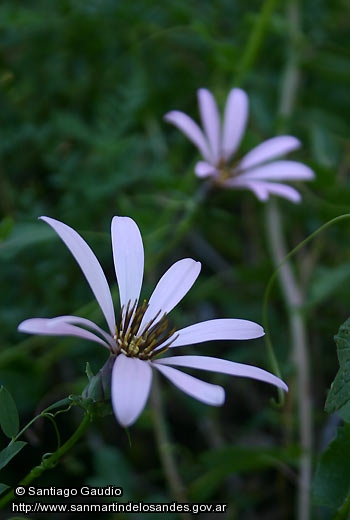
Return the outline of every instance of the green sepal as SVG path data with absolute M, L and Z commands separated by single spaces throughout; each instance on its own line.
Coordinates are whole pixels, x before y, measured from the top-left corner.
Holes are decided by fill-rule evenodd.
M 86 362 L 86 366 L 85 371 L 87 376 L 89 380 L 89 381 L 94 377 L 94 373 L 93 373 L 89 362 Z
M 82 399 L 80 406 L 89 410 L 89 412 L 101 417 L 112 414 L 113 413 L 111 405 L 111 377 L 113 365 L 115 360 L 115 356 L 110 356 L 105 364 L 95 376 L 92 371 L 89 364 L 86 365 L 86 371 L 89 381 L 82 393 Z
M 86 399 L 91 399 L 95 402 L 101 402 L 109 401 L 111 397 L 111 374 L 115 359 L 115 356 L 110 356 L 104 366 L 100 369 L 96 375 L 93 374 L 88 363 L 86 367 L 86 371 L 89 381 L 82 393 L 82 397 Z

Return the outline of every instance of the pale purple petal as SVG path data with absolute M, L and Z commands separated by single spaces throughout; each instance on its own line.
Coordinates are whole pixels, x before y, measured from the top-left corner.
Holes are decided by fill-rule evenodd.
M 203 88 L 198 90 L 198 97 L 199 109 L 204 130 L 208 140 L 211 152 L 211 162 L 214 164 L 218 164 L 220 157 L 220 116 L 216 102 L 213 96 L 209 90 Z
M 44 216 L 40 218 L 50 225 L 60 237 L 69 249 L 76 260 L 88 282 L 105 317 L 111 333 L 113 336 L 115 328 L 115 318 L 113 302 L 107 281 L 103 271 L 95 255 L 87 244 L 77 232 L 65 224 L 52 218 Z
M 301 201 L 301 196 L 299 192 L 295 189 L 294 188 L 287 185 L 276 183 L 267 183 L 268 187 L 269 194 L 273 194 L 291 201 L 291 202 L 298 203 Z
M 114 363 L 112 371 L 111 390 L 111 398 L 113 410 L 118 421 L 122 426 L 127 427 L 133 424 L 142 412 L 146 404 L 150 391 L 152 379 L 152 370 L 149 362 L 119 354 Z
M 286 135 L 284 136 L 280 136 L 267 140 L 254 148 L 244 156 L 239 165 L 239 167 L 243 170 L 249 169 L 255 166 L 289 153 L 294 150 L 299 148 L 301 146 L 301 142 L 296 137 Z
M 240 174 L 236 179 L 245 180 L 272 181 L 279 181 L 292 180 L 296 181 L 303 180 L 310 180 L 314 178 L 314 172 L 307 166 L 302 163 L 294 161 L 283 160 L 266 164 L 262 166 L 251 169 Z M 236 167 L 240 168 L 241 164 Z
M 100 344 L 109 349 L 110 348 L 110 344 L 91 332 L 82 328 L 73 325 L 62 320 L 60 316 L 56 318 L 36 318 L 25 320 L 18 327 L 18 331 L 27 333 L 54 336 L 67 336 L 80 337 Z M 94 328 L 91 325 L 90 321 L 90 328 Z
M 221 406 L 225 400 L 225 390 L 220 386 L 205 382 L 190 375 L 167 366 L 161 365 L 153 361 L 153 366 L 172 382 L 178 388 L 192 397 L 206 404 L 214 406 Z
M 235 189 L 247 189 L 252 191 L 260 201 L 265 202 L 269 199 L 269 183 L 265 182 L 250 180 L 244 180 L 239 177 L 234 177 L 236 178 L 232 178 L 225 180 L 223 184 L 226 188 Z
M 228 181 L 225 181 L 225 186 L 232 188 L 237 188 L 248 189 L 252 191 L 257 197 L 257 198 L 263 202 L 268 201 L 270 194 L 274 194 L 283 198 L 285 198 L 295 203 L 299 203 L 301 199 L 300 193 L 295 189 L 287 185 L 276 183 L 269 182 L 265 181 L 245 180 L 241 180 L 239 178 L 235 179 L 232 179 Z
M 184 328 L 177 331 L 178 337 L 170 346 L 173 347 L 177 347 L 195 344 L 208 341 L 219 340 L 241 340 L 257 338 L 264 335 L 264 331 L 261 326 L 248 320 L 238 319 L 215 319 L 202 322 Z
M 158 318 L 153 322 L 156 323 L 160 320 L 165 313 L 169 313 L 181 300 L 191 288 L 198 276 L 201 268 L 201 263 L 187 257 L 173 264 L 160 279 L 149 301 L 149 305 L 140 324 L 140 332 L 144 326 L 159 313 Z
M 115 269 L 118 283 L 120 298 L 120 304 L 125 307 L 129 303 L 133 304 L 138 301 L 141 289 L 144 269 L 144 251 L 141 234 L 137 225 L 130 217 L 113 217 L 111 227 L 112 245 Z
M 212 155 L 210 150 L 209 145 L 202 131 L 198 125 L 186 114 L 180 111 L 171 111 L 164 116 L 164 119 L 168 122 L 174 125 L 187 136 L 198 149 L 202 155 L 208 162 L 212 162 Z
M 115 341 L 111 335 L 107 333 L 96 324 L 88 319 L 70 315 L 63 315 L 65 316 L 60 316 L 52 319 L 58 322 L 67 323 L 80 326 L 94 331 L 103 337 L 105 340 L 112 348 L 115 347 Z
M 239 146 L 246 127 L 248 115 L 248 98 L 246 93 L 240 89 L 236 88 L 231 90 L 228 96 L 225 109 L 223 125 L 221 149 L 221 156 L 227 161 L 235 152 Z
M 195 168 L 195 174 L 200 178 L 205 178 L 210 176 L 214 176 L 218 174 L 218 169 L 213 166 L 210 163 L 202 161 L 200 161 L 196 163 Z
M 182 367 L 193 368 L 232 375 L 235 376 L 246 377 L 269 383 L 288 391 L 287 385 L 279 378 L 271 373 L 257 367 L 249 365 L 234 362 L 213 357 L 201 356 L 176 356 L 174 357 L 168 357 L 154 361 L 154 363 L 165 365 L 169 365 Z

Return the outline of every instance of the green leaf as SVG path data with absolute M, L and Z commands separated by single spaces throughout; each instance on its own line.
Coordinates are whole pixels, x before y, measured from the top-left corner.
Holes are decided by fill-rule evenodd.
M 7 465 L 22 449 L 27 443 L 23 441 L 15 441 L 14 443 L 10 444 L 0 452 L 0 469 L 1 469 Z
M 7 484 L 0 483 L 0 495 L 5 491 L 8 489 L 9 489 L 10 486 L 6 485 Z
M 17 409 L 16 404 L 12 396 L 8 390 L 4 386 L 0 386 L 0 426 L 4 433 L 7 437 L 11 438 L 17 434 L 19 430 L 19 418 Z
M 332 384 L 328 394 L 325 406 L 326 413 L 332 413 L 336 411 L 346 422 L 350 422 L 350 341 L 350 317 L 345 323 L 340 326 L 338 333 L 334 338 L 337 346 L 337 351 L 340 368 Z
M 338 429 L 336 438 L 330 444 L 322 455 L 316 470 L 313 486 L 313 494 L 314 502 L 318 505 L 325 506 L 335 510 L 342 506 L 350 491 L 350 424 L 346 424 Z

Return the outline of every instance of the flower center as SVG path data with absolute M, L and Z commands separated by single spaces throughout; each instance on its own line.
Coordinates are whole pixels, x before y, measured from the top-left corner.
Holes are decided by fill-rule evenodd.
M 219 169 L 219 174 L 217 178 L 215 180 L 216 184 L 220 185 L 224 183 L 227 180 L 233 177 L 234 176 L 233 173 L 229 167 L 225 166 Z
M 133 304 L 129 301 L 126 307 L 122 307 L 119 323 L 116 326 L 116 333 L 114 337 L 116 344 L 116 354 L 122 353 L 129 357 L 136 357 L 142 360 L 147 360 L 151 359 L 167 350 L 170 345 L 177 337 L 175 334 L 175 329 L 170 329 L 166 312 L 159 320 L 160 310 L 149 322 L 144 324 L 140 331 L 140 326 L 146 311 L 148 307 L 148 303 L 145 299 L 142 304 L 137 307 L 137 301 Z
M 215 184 L 219 185 L 223 185 L 229 179 L 231 179 L 237 176 L 241 173 L 238 167 L 240 160 L 241 159 L 237 160 L 230 164 L 226 163 L 224 159 L 221 159 L 216 167 L 218 171 L 218 175 L 214 180 Z

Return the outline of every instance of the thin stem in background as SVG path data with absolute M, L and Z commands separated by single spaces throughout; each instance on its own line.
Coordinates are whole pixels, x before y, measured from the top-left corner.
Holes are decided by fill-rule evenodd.
M 171 490 L 177 501 L 182 502 L 186 502 L 185 490 L 177 469 L 175 460 L 171 453 L 166 424 L 157 377 L 155 379 L 151 393 L 151 403 L 153 410 L 154 427 L 158 449 L 163 468 Z M 263 40 L 263 36 L 274 8 L 277 0 L 266 0 L 256 24 L 252 32 L 242 57 L 234 83 L 237 85 L 241 83 L 251 68 L 261 46 Z M 204 201 L 211 188 L 211 183 L 204 183 L 198 190 L 196 195 L 181 220 L 175 235 L 169 242 L 168 247 L 163 250 L 160 257 L 162 257 L 177 244 L 188 232 L 199 207 Z M 190 520 L 190 515 L 182 512 L 182 520 Z M 158 263 L 161 258 L 157 258 Z
M 212 183 L 208 181 L 200 184 L 194 196 L 188 203 L 177 223 L 174 222 L 172 227 L 173 235 L 168 237 L 167 243 L 159 253 L 155 257 L 154 264 L 159 264 L 163 259 L 168 254 L 177 247 L 177 246 L 189 232 L 201 206 L 204 204 L 206 199 L 212 188 Z
M 302 315 L 303 295 L 299 284 L 293 272 L 290 261 L 285 261 L 278 272 L 279 279 L 288 314 L 293 357 L 296 369 L 296 387 L 298 406 L 298 419 L 300 444 L 302 449 L 299 471 L 297 515 L 298 520 L 310 520 L 310 492 L 312 473 L 312 449 L 313 443 L 312 420 L 312 407 L 310 389 L 310 375 L 306 326 Z M 289 119 L 293 111 L 299 83 L 300 75 L 298 60 L 298 39 L 300 30 L 299 7 L 297 0 L 290 0 L 287 6 L 287 19 L 290 33 L 289 40 L 289 51 L 282 88 L 279 114 L 281 118 L 281 129 Z M 282 217 L 276 202 L 273 201 L 267 205 L 266 212 L 267 233 L 274 262 L 276 266 L 280 264 L 286 256 L 287 250 L 283 233 Z
M 239 64 L 235 78 L 234 85 L 237 86 L 241 85 L 244 81 L 246 76 L 252 68 L 262 44 L 264 34 L 267 28 L 270 19 L 278 0 L 266 0 L 263 5 L 262 9 L 258 16 L 257 21 L 251 32 L 250 37 L 246 46 Z
M 287 307 L 294 359 L 297 370 L 297 382 L 300 443 L 303 451 L 301 459 L 298 486 L 298 520 L 308 520 L 310 513 L 310 497 L 312 442 L 312 422 L 309 371 L 309 365 L 305 325 L 300 310 L 303 298 L 289 261 L 287 259 L 279 269 L 278 274 L 283 294 Z M 279 114 L 281 128 L 285 125 L 293 111 L 299 82 L 300 71 L 298 65 L 298 56 L 297 47 L 300 28 L 299 17 L 299 8 L 297 0 L 290 0 L 287 7 L 287 16 L 290 34 L 289 54 L 286 66 L 284 80 L 281 91 L 281 97 Z M 266 0 L 242 57 L 235 80 L 235 84 L 241 84 L 252 66 L 257 56 L 263 40 L 263 36 L 276 3 L 276 0 Z M 282 230 L 282 219 L 277 205 L 272 202 L 266 208 L 267 233 L 274 262 L 277 268 L 285 258 L 287 253 Z M 279 373 L 278 363 L 271 348 L 270 357 L 275 373 Z
M 310 242 L 314 240 L 318 235 L 329 227 L 334 225 L 346 219 L 350 219 L 350 213 L 345 213 L 347 214 L 340 215 L 328 221 L 317 229 L 303 240 L 286 255 L 281 263 L 277 266 L 266 287 L 263 302 L 263 318 L 262 323 L 265 330 L 265 336 L 264 336 L 266 345 L 271 369 L 276 376 L 282 377 L 270 337 L 269 328 L 270 330 L 268 315 L 268 305 L 272 288 L 278 274 L 278 272 L 282 265 L 287 262 L 298 252 L 302 249 Z M 281 396 L 284 396 L 283 391 Z
M 151 395 L 151 404 L 153 411 L 153 420 L 156 442 L 162 466 L 172 494 L 176 501 L 180 503 L 188 502 L 186 495 L 185 488 L 178 471 L 175 459 L 171 450 L 171 443 L 167 431 L 167 427 L 165 418 L 161 392 L 157 374 L 154 373 Z M 190 513 L 183 512 L 179 514 L 183 520 L 191 520 L 192 517 Z
M 279 279 L 287 308 L 291 338 L 293 356 L 296 369 L 298 410 L 299 420 L 299 434 L 302 451 L 300 463 L 298 486 L 298 520 L 308 520 L 310 512 L 310 487 L 312 472 L 311 460 L 312 450 L 312 411 L 310 389 L 309 362 L 307 347 L 307 337 L 305 325 L 301 312 L 303 297 L 292 270 L 291 263 L 287 260 L 279 269 Z M 271 201 L 266 207 L 266 215 L 268 235 L 273 258 L 276 265 L 280 264 L 286 255 L 286 249 L 283 236 L 281 216 L 275 201 Z

